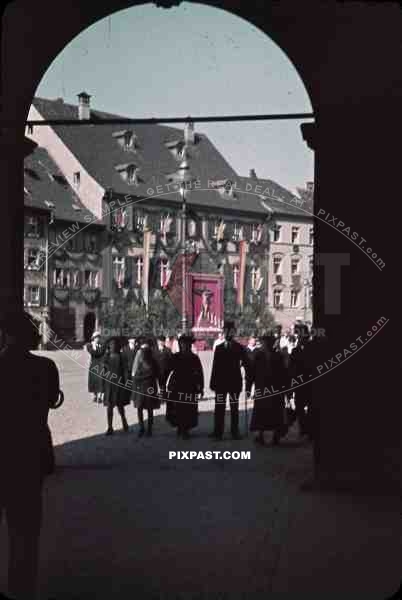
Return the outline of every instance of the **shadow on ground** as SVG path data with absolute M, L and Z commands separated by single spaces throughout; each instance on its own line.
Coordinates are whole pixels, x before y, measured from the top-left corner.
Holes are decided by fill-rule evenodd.
M 307 594 L 325 594 L 326 598 L 352 598 L 361 593 L 366 598 L 382 598 L 397 588 L 402 547 L 399 510 L 390 500 L 383 498 L 359 498 L 328 495 L 304 495 L 299 490 L 299 485 L 311 472 L 311 447 L 297 443 L 296 431 L 291 431 L 281 447 L 256 447 L 251 437 L 238 441 L 213 442 L 206 437 L 212 426 L 212 413 L 201 411 L 199 426 L 190 440 L 179 440 L 163 416 L 155 417 L 153 438 L 137 438 L 138 425 L 131 426 L 128 434 L 117 430 L 113 436 L 99 435 L 62 444 L 56 448 L 58 471 L 47 482 L 41 561 L 41 591 L 44 599 L 95 598 L 99 600 L 137 598 L 263 598 L 269 593 L 286 593 L 286 598 L 298 598 Z M 169 451 L 201 451 L 214 450 L 251 451 L 250 460 L 169 460 Z M 2 535 L 0 550 L 6 550 Z M 386 553 L 386 565 L 381 559 Z

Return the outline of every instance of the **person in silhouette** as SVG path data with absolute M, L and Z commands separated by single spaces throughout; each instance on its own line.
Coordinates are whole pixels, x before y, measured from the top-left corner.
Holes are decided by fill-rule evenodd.
M 113 426 L 113 418 L 114 408 L 117 407 L 122 423 L 123 431 L 128 433 L 129 429 L 125 413 L 125 405 L 129 404 L 130 399 L 126 392 L 126 385 L 128 378 L 127 364 L 124 355 L 121 351 L 121 346 L 120 341 L 116 336 L 107 342 L 102 368 L 100 373 L 103 386 L 103 402 L 107 409 L 107 421 L 108 427 L 105 435 L 111 435 L 114 433 Z
M 132 369 L 136 353 L 138 351 L 139 347 L 136 342 L 136 338 L 129 338 L 123 346 L 122 350 L 123 358 L 127 371 L 127 380 L 125 383 L 125 388 L 123 391 L 124 401 L 124 405 L 129 405 L 131 401 L 132 383 Z
M 143 411 L 147 409 L 148 417 L 147 437 L 152 437 L 153 419 L 153 410 L 160 407 L 160 399 L 158 393 L 158 387 L 159 371 L 157 362 L 153 355 L 150 345 L 150 342 L 147 340 L 142 343 L 134 361 L 132 372 L 133 389 L 132 394 L 132 400 L 134 405 L 137 410 L 139 425 L 140 425 L 138 437 L 142 437 L 145 433 L 144 418 Z
M 272 445 L 278 445 L 281 437 L 287 430 L 285 422 L 285 405 L 284 396 L 281 392 L 282 388 L 286 380 L 286 370 L 281 353 L 275 350 L 275 337 L 268 335 L 262 338 L 263 347 L 256 356 L 255 365 L 255 394 L 253 410 L 250 425 L 250 431 L 254 431 L 258 432 L 254 442 L 265 446 L 264 431 L 273 431 Z
M 189 439 L 189 430 L 197 426 L 198 422 L 198 399 L 203 396 L 204 388 L 204 380 L 201 362 L 198 356 L 192 352 L 192 345 L 195 339 L 190 335 L 183 334 L 179 339 L 179 352 L 172 356 L 168 368 L 169 378 L 167 394 L 167 419 L 173 427 L 177 427 L 177 435 L 183 439 Z
M 38 329 L 27 313 L 14 313 L 0 318 L 0 374 L 2 386 L 2 417 L 0 421 L 0 519 L 5 514 L 8 527 L 8 591 L 12 598 L 20 600 L 33 599 L 36 593 L 38 569 L 39 542 L 42 519 L 42 490 L 44 481 L 49 470 L 49 433 L 47 422 L 49 407 L 56 405 L 59 394 L 59 375 L 55 363 L 47 358 L 34 355 L 29 351 L 36 348 L 39 340 Z M 17 382 L 14 378 L 15 373 L 19 374 Z
M 257 343 L 257 337 L 254 335 L 250 336 L 246 350 L 248 361 L 249 368 L 247 372 L 246 381 L 246 393 L 248 398 L 250 398 L 252 394 L 253 387 L 255 383 L 255 363 L 258 350 Z
M 295 378 L 302 374 L 306 374 L 309 362 L 310 350 L 313 348 L 308 329 L 303 325 L 297 325 L 297 344 L 292 352 L 290 362 L 291 376 Z M 305 436 L 312 440 L 311 421 L 309 412 L 311 401 L 311 387 L 308 383 L 295 388 L 295 406 L 299 429 L 299 437 L 302 438 Z M 307 381 L 306 376 L 303 381 Z
M 215 393 L 214 430 L 208 437 L 218 440 L 223 439 L 226 400 L 229 395 L 231 415 L 231 435 L 234 440 L 242 439 L 239 430 L 239 398 L 243 385 L 243 381 L 241 367 L 244 367 L 247 376 L 249 369 L 247 354 L 245 348 L 233 339 L 235 331 L 234 323 L 230 321 L 226 321 L 223 328 L 225 339 L 223 343 L 217 346 L 214 352 L 210 383 L 210 387 Z
M 168 371 L 170 363 L 172 357 L 172 353 L 170 349 L 166 346 L 166 338 L 164 335 L 160 335 L 157 340 L 157 349 L 155 355 L 158 363 L 159 373 L 159 384 L 162 397 L 166 390 L 166 384 L 169 371 Z
M 98 403 L 102 403 L 102 396 L 103 384 L 101 378 L 99 377 L 99 373 L 103 360 L 105 352 L 105 346 L 101 342 L 101 336 L 99 331 L 92 333 L 91 342 L 86 345 L 86 349 L 90 356 L 90 363 L 88 375 L 88 392 L 93 395 L 93 402 Z

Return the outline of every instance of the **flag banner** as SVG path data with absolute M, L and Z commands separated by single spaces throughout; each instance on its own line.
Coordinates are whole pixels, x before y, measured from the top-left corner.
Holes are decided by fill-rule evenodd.
M 147 308 L 149 304 L 149 284 L 150 262 L 150 255 L 151 237 L 152 233 L 150 229 L 145 229 L 143 237 L 143 262 L 142 285 L 142 290 L 144 302 Z
M 237 302 L 238 306 L 243 307 L 244 301 L 245 274 L 246 266 L 246 260 L 247 244 L 246 240 L 241 240 L 239 244 L 239 253 L 240 257 L 239 266 L 239 271 L 237 291 Z
M 182 314 L 182 299 L 183 281 L 182 274 L 183 254 L 179 254 L 174 262 L 170 271 L 169 280 L 166 286 L 169 298 L 179 314 Z M 190 253 L 185 256 L 186 267 L 185 271 L 188 273 L 198 255 L 195 253 Z

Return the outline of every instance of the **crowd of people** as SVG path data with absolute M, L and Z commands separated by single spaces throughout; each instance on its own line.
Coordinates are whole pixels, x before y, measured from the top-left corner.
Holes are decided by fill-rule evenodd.
M 0 371 L 5 395 L 0 423 L 0 519 L 4 513 L 7 520 L 9 546 L 8 583 L 11 596 L 22 600 L 34 597 L 37 582 L 39 540 L 42 518 L 42 492 L 45 479 L 54 469 L 54 456 L 48 421 L 49 410 L 60 405 L 59 373 L 55 364 L 51 359 L 31 353 L 38 345 L 38 331 L 29 314 L 5 316 L 0 322 Z M 247 348 L 235 340 L 234 324 L 227 321 L 215 345 L 209 387 L 215 394 L 214 427 L 209 436 L 216 440 L 223 440 L 226 403 L 229 398 L 231 417 L 231 435 L 234 440 L 241 439 L 239 423 L 239 398 L 245 382 L 246 398 L 254 400 L 249 430 L 256 432 L 256 443 L 265 445 L 265 431 L 273 432 L 272 444 L 276 445 L 287 432 L 290 422 L 287 406 L 294 396 L 295 404 L 294 412 L 299 422 L 300 434 L 314 437 L 309 385 L 302 385 L 293 390 L 290 381 L 295 374 L 307 373 L 313 362 L 315 344 L 305 326 L 298 324 L 290 334 L 282 334 L 279 328 L 271 334 L 249 337 Z M 166 418 L 181 439 L 187 439 L 198 422 L 198 402 L 203 397 L 205 385 L 202 365 L 199 356 L 193 350 L 194 337 L 184 334 L 178 338 L 177 351 L 168 348 L 164 337 L 160 336 L 156 344 L 152 339 L 141 337 L 124 341 L 116 337 L 103 341 L 96 331 L 87 347 L 91 359 L 88 384 L 93 401 L 106 406 L 107 434 L 112 435 L 114 411 L 118 410 L 124 433 L 129 431 L 125 410 L 132 401 L 138 413 L 138 436 L 152 436 L 153 410 L 166 402 Z M 14 424 L 18 426 L 18 444 L 16 444 Z
M 309 384 L 295 385 L 295 377 L 307 373 L 311 359 L 311 350 L 314 340 L 307 325 L 297 321 L 292 329 L 283 333 L 280 326 L 270 333 L 252 335 L 245 346 L 236 341 L 234 323 L 226 322 L 213 347 L 212 371 L 209 387 L 215 393 L 214 427 L 209 436 L 217 441 L 223 439 L 226 404 L 229 399 L 231 418 L 231 437 L 236 440 L 242 438 L 239 425 L 239 399 L 244 387 L 247 399 L 252 403 L 252 416 L 245 429 L 256 433 L 256 444 L 265 445 L 265 431 L 273 431 L 272 444 L 277 445 L 297 418 L 300 437 L 313 438 L 311 419 L 311 396 Z M 169 347 L 165 336 L 161 335 L 156 340 L 142 336 L 125 340 L 114 337 L 102 342 L 100 331 L 96 331 L 87 347 L 90 358 L 88 388 L 94 402 L 103 404 L 107 411 L 107 435 L 112 435 L 114 408 L 119 412 L 124 433 L 129 431 L 125 411 L 131 402 L 137 411 L 139 427 L 138 436 L 152 436 L 154 411 L 166 403 L 166 419 L 176 429 L 179 437 L 187 440 L 191 430 L 198 425 L 198 402 L 204 397 L 204 375 L 201 362 L 194 348 L 194 337 L 190 334 L 183 334 L 177 337 L 177 347 Z

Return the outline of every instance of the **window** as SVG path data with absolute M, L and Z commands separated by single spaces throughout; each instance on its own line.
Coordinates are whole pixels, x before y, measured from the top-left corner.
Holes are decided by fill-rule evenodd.
M 127 149 L 131 148 L 133 145 L 133 135 L 131 131 L 126 131 L 124 135 L 124 148 Z
M 291 243 L 293 244 L 297 244 L 299 241 L 299 236 L 300 228 L 297 226 L 293 226 L 291 230 Z
M 226 194 L 233 196 L 233 182 L 229 180 L 227 180 L 224 185 L 224 190 Z
M 233 286 L 236 290 L 238 288 L 239 282 L 239 267 L 236 263 L 233 267 Z
M 32 135 L 34 133 L 34 129 L 33 125 L 29 124 L 27 127 L 27 133 L 28 135 Z
M 38 248 L 29 248 L 27 249 L 26 250 L 26 258 L 25 265 L 27 269 L 34 269 L 35 267 L 39 267 L 40 263 L 40 252 Z
M 311 257 L 309 259 L 309 273 L 310 277 L 313 277 L 314 269 L 314 259 L 315 258 Z
M 72 286 L 75 290 L 76 289 L 80 287 L 80 272 L 79 270 L 75 270 L 73 271 L 72 272 L 72 278 L 71 276 L 72 282 Z
M 56 268 L 53 273 L 53 283 L 56 287 L 61 288 L 65 288 L 69 287 L 70 283 L 70 272 L 64 269 L 60 268 Z
M 273 229 L 273 242 L 279 242 L 281 237 L 281 226 L 279 225 L 275 225 Z
M 137 231 L 144 231 L 146 224 L 146 217 L 143 213 L 139 211 L 135 211 L 134 214 L 134 229 Z
M 280 256 L 274 256 L 273 261 L 273 273 L 276 274 L 274 275 L 279 274 L 282 261 L 282 257 Z
M 257 267 L 253 266 L 251 270 L 251 287 L 254 292 L 257 288 L 258 278 L 259 273 L 257 272 L 259 271 Z
M 31 215 L 26 217 L 26 235 L 29 237 L 39 237 L 40 235 L 40 227 L 39 218 L 35 215 Z
M 313 245 L 314 241 L 314 228 L 312 227 L 310 227 L 309 232 L 309 244 L 312 245 Z
M 120 207 L 118 208 L 113 210 L 112 215 L 112 229 L 116 231 L 121 231 L 126 227 L 128 220 L 128 216 L 127 211 L 124 207 Z
M 196 223 L 194 220 L 190 219 L 187 224 L 188 235 L 191 237 L 195 236 L 196 234 Z
M 80 172 L 78 171 L 73 173 L 73 180 L 74 186 L 79 187 L 80 183 Z
M 84 286 L 90 289 L 94 289 L 98 287 L 98 271 L 86 270 L 84 272 Z
M 28 291 L 27 296 L 28 305 L 35 306 L 39 306 L 40 304 L 40 288 L 37 286 L 31 286 L 33 287 L 28 287 Z
M 275 308 L 278 308 L 282 303 L 282 291 L 279 289 L 274 289 L 273 296 L 273 304 Z
M 243 228 L 237 223 L 235 223 L 233 227 L 233 237 L 232 235 L 233 241 L 239 241 L 243 239 Z
M 142 257 L 138 257 L 136 260 L 136 281 L 137 285 L 141 285 L 142 281 L 143 271 L 143 266 L 144 262 Z
M 251 238 L 251 242 L 256 243 L 260 242 L 262 237 L 262 228 L 261 224 L 256 224 L 258 225 L 253 224 L 255 225 L 252 225 Z
M 300 263 L 299 259 L 293 258 L 291 260 L 291 274 L 293 275 L 297 275 L 299 272 L 299 263 Z
M 124 257 L 120 256 L 115 256 L 113 259 L 113 278 L 118 288 L 123 288 L 124 284 L 125 268 L 125 262 Z
M 97 250 L 97 236 L 94 234 L 88 234 L 86 240 L 86 247 L 87 251 L 92 252 L 96 252 Z
M 129 165 L 127 169 L 127 182 L 129 183 L 138 184 L 138 177 L 137 173 L 138 169 L 133 165 Z
M 162 258 L 160 264 L 160 277 L 161 287 L 166 287 L 166 284 L 167 286 L 170 275 L 169 260 L 166 258 Z
M 290 300 L 290 304 L 291 308 L 295 308 L 298 307 L 299 293 L 299 291 L 294 289 L 291 290 Z
M 261 289 L 263 282 L 263 277 L 261 273 L 261 269 L 258 267 L 253 266 L 251 270 L 251 287 L 254 292 L 258 291 Z

